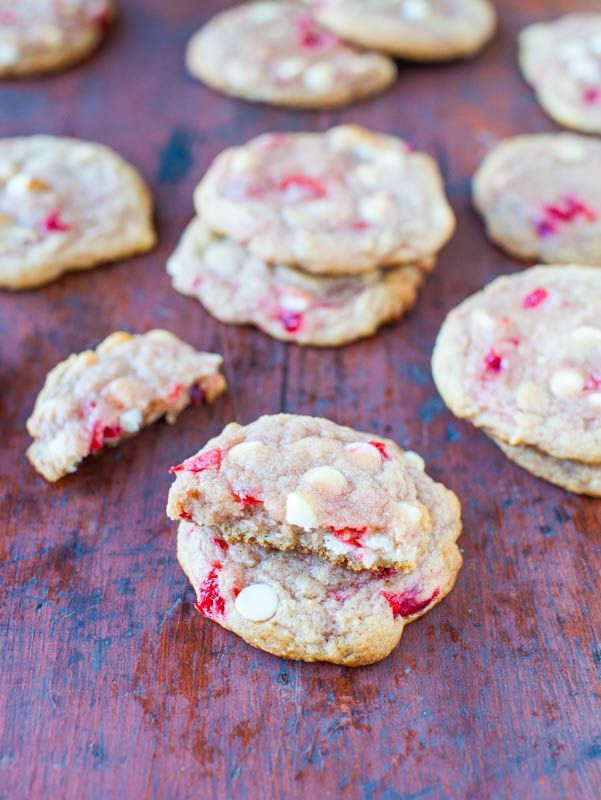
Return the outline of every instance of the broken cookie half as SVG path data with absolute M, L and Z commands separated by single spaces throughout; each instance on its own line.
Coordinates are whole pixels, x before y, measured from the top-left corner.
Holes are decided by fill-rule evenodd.
M 203 402 L 211 403 L 226 390 L 226 381 L 219 371 L 223 359 L 219 355 L 199 352 L 169 332 L 162 330 L 153 330 L 140 336 L 121 332 L 112 333 L 95 349 L 72 355 L 49 372 L 26 427 L 34 440 L 26 455 L 38 473 L 49 481 L 55 481 L 74 471 L 81 460 L 107 446 L 113 446 L 163 416 L 171 424 L 186 406 Z

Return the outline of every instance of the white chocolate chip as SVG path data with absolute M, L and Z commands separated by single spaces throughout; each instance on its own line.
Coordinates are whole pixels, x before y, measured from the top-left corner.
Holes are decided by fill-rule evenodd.
M 400 502 L 395 505 L 395 517 L 403 536 L 407 527 L 412 530 L 421 529 L 426 527 L 429 521 L 429 516 L 426 508 L 418 503 Z
M 423 458 L 418 454 L 412 451 L 405 451 L 404 454 L 405 460 L 409 463 L 415 468 L 421 471 L 425 471 L 425 462 Z
M 305 67 L 305 61 L 300 58 L 289 58 L 283 60 L 276 64 L 274 71 L 276 76 L 279 80 L 286 81 L 292 80 L 300 75 Z
M 356 442 L 345 445 L 348 452 L 350 460 L 362 469 L 372 471 L 380 469 L 382 465 L 382 458 L 381 454 L 377 448 L 367 442 Z
M 260 71 L 256 68 L 249 67 L 246 63 L 243 64 L 238 61 L 233 60 L 226 66 L 226 78 L 233 88 L 242 89 L 260 82 L 262 77 Z
M 258 441 L 248 441 L 246 442 L 242 442 L 232 447 L 228 453 L 228 458 L 239 464 L 247 463 L 255 458 L 261 453 L 265 451 L 266 447 L 264 444 Z
M 337 555 L 344 555 L 355 549 L 352 545 L 346 542 L 341 541 L 332 535 L 328 534 L 324 537 L 324 545 L 329 551 Z
M 587 398 L 588 403 L 594 408 L 601 408 L 601 392 L 594 392 L 589 394 Z
M 593 85 L 601 81 L 601 67 L 596 60 L 589 56 L 585 56 L 569 60 L 566 64 L 566 68 L 569 75 L 575 80 L 583 82 L 587 84 Z
M 325 465 L 311 469 L 304 474 L 303 478 L 313 488 L 328 494 L 339 495 L 345 492 L 348 487 L 348 482 L 342 473 L 338 470 L 330 466 Z
M 562 61 L 566 62 L 587 56 L 587 51 L 586 45 L 580 39 L 569 39 L 558 44 L 556 52 L 558 56 Z
M 593 352 L 601 348 L 601 329 L 594 326 L 584 325 L 572 330 L 570 338 L 576 345 L 579 352 L 583 347 L 589 352 Z
M 0 65 L 8 66 L 18 62 L 21 54 L 20 49 L 15 43 L 5 41 L 0 43 Z
M 247 620 L 255 622 L 263 622 L 268 620 L 273 617 L 277 610 L 279 602 L 277 594 L 272 587 L 266 584 L 253 584 L 242 589 L 235 599 L 235 607 L 238 613 Z
M 601 56 L 601 34 L 596 34 L 589 38 L 587 43 L 590 51 L 596 56 Z
M 359 216 L 363 219 L 369 222 L 377 222 L 394 211 L 395 205 L 391 196 L 387 193 L 382 192 L 367 196 L 359 205 Z
M 335 79 L 335 71 L 333 66 L 326 62 L 316 62 L 304 72 L 302 80 L 306 88 L 316 91 L 324 91 L 332 87 Z
M 36 39 L 45 45 L 51 46 L 55 46 L 61 43 L 63 37 L 62 34 L 61 29 L 54 25 L 43 25 L 37 27 L 34 32 Z
M 142 422 L 142 412 L 138 409 L 131 409 L 122 413 L 120 417 L 120 425 L 126 433 L 135 433 L 141 428 Z
M 280 13 L 277 2 L 262 2 L 249 6 L 248 14 L 251 20 L 256 23 L 267 22 L 271 21 L 277 18 Z
M 18 173 L 9 179 L 5 187 L 7 193 L 14 196 L 26 196 L 30 191 L 31 177 L 24 173 Z
M 587 150 L 583 143 L 570 139 L 565 139 L 558 141 L 555 151 L 558 158 L 567 163 L 578 163 L 584 161 L 587 156 Z
M 523 381 L 518 387 L 516 391 L 516 402 L 519 409 L 528 412 L 538 412 L 544 407 L 545 401 L 545 393 L 543 389 L 532 381 Z
M 565 368 L 556 371 L 550 378 L 549 385 L 552 393 L 556 396 L 562 399 L 568 399 L 576 397 L 582 392 L 585 382 L 583 375 L 577 370 L 569 368 Z
M 375 188 L 381 180 L 382 176 L 382 171 L 375 166 L 376 165 L 363 163 L 358 165 L 355 170 L 355 173 L 360 182 L 365 186 L 371 189 Z
M 480 336 L 493 334 L 498 327 L 497 320 L 489 313 L 482 309 L 476 309 L 471 312 L 469 319 L 469 323 L 470 331 L 473 335 Z
M 317 522 L 313 508 L 309 497 L 301 492 L 291 492 L 286 499 L 286 522 L 297 526 L 307 530 L 317 527 Z
M 430 14 L 430 8 L 426 0 L 405 0 L 400 9 L 401 15 L 406 19 L 413 21 L 417 21 L 425 19 Z
M 279 305 L 284 309 L 290 311 L 301 312 L 306 310 L 311 305 L 310 301 L 307 297 L 300 294 L 284 293 L 279 298 Z
M 0 182 L 5 182 L 11 178 L 17 171 L 17 169 L 15 165 L 9 161 L 4 161 L 0 161 Z

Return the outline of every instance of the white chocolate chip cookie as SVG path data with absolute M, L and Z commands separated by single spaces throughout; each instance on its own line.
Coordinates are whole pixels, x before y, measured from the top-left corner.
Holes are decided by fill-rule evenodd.
M 60 70 L 68 67 L 84 58 L 95 49 L 103 38 L 114 14 L 113 0 L 0 0 L 0 76 L 21 76 Z
M 501 247 L 519 258 L 555 263 L 577 263 L 601 266 L 601 141 L 575 133 L 523 135 L 503 141 L 488 154 L 475 175 L 473 185 L 475 206 L 484 217 L 490 238 Z
M 534 267 L 521 273 L 499 278 L 451 311 L 440 330 L 434 351 L 432 365 L 435 382 L 445 402 L 456 416 L 468 419 L 495 439 L 512 447 L 530 447 L 548 456 L 599 466 L 601 460 L 601 271 L 594 267 L 574 266 Z M 519 452 L 511 452 L 511 456 L 518 460 Z
M 345 43 L 317 26 L 309 10 L 295 3 L 278 0 L 260 0 L 233 7 L 217 15 L 191 39 L 186 53 L 189 71 L 212 88 L 249 100 L 296 107 L 315 108 L 340 106 L 383 90 L 393 82 L 396 76 L 396 66 L 390 58 L 376 53 L 365 52 Z
M 409 265 L 378 270 L 353 276 L 318 276 L 278 264 L 270 265 L 248 252 L 245 247 L 230 239 L 221 237 L 211 232 L 200 217 L 196 217 L 188 226 L 178 247 L 168 262 L 167 269 L 176 290 L 198 299 L 213 316 L 226 323 L 241 324 L 251 323 L 275 338 L 306 345 L 329 346 L 341 345 L 372 334 L 385 322 L 399 317 L 413 306 L 420 286 L 432 265 L 415 266 Z
M 82 459 L 106 446 L 114 446 L 164 415 L 171 424 L 189 403 L 213 402 L 226 389 L 226 383 L 219 371 L 222 361 L 219 355 L 198 352 L 167 331 L 154 330 L 142 335 L 132 335 L 122 332 L 113 333 L 92 350 L 72 355 L 52 369 L 36 401 L 33 412 L 27 423 L 27 428 L 34 441 L 26 453 L 34 468 L 49 481 L 54 481 L 75 470 Z
M 523 76 L 535 89 L 539 101 L 547 113 L 556 121 L 564 126 L 591 133 L 601 133 L 601 13 L 581 13 L 571 13 L 551 23 L 539 23 L 526 27 L 519 36 L 519 60 Z
M 306 4 L 313 9 L 317 20 L 327 29 L 349 41 L 406 59 L 421 61 L 442 61 L 475 55 L 491 38 L 496 28 L 496 16 L 494 7 L 489 0 L 305 0 Z
M 239 542 L 227 543 L 218 529 L 200 527 L 188 522 L 180 522 L 178 537 L 178 558 L 196 593 L 196 608 L 200 613 L 242 637 L 246 642 L 278 656 L 309 661 L 328 661 L 349 666 L 369 664 L 386 657 L 399 642 L 405 625 L 428 611 L 452 589 L 462 561 L 456 541 L 461 531 L 460 508 L 455 495 L 432 481 L 418 467 L 408 466 L 420 501 L 432 510 L 433 532 L 424 555 L 409 575 L 391 570 L 350 572 L 313 556 L 295 552 L 284 552 Z
M 269 134 L 260 136 L 243 146 L 227 149 L 214 162 L 195 191 L 196 209 L 210 228 L 245 245 L 251 253 L 268 262 L 297 266 L 316 273 L 349 274 L 369 271 L 382 266 L 416 262 L 431 258 L 449 239 L 454 229 L 454 215 L 444 195 L 442 179 L 435 161 L 425 154 L 414 152 L 399 139 L 370 132 L 357 126 L 335 127 L 324 134 Z
M 192 521 L 198 525 L 218 528 L 227 541 L 241 541 L 287 551 L 306 552 L 354 570 L 378 570 L 386 566 L 410 573 L 428 548 L 433 529 L 432 510 L 419 498 L 414 478 L 415 469 L 422 474 L 413 454 L 406 455 L 394 442 L 340 426 L 326 419 L 282 414 L 262 418 L 244 427 L 232 423 L 198 453 L 172 469 L 177 477 L 170 491 L 167 511 L 171 519 Z
M 87 269 L 102 263 L 149 250 L 156 242 L 152 221 L 152 199 L 139 173 L 119 156 L 107 147 L 78 140 L 48 136 L 32 136 L 0 140 L 0 288 L 25 289 L 42 285 L 69 271 Z

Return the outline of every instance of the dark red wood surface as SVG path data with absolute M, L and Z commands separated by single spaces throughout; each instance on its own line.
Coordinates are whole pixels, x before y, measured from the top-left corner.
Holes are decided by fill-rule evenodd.
M 565 493 L 528 475 L 506 459 L 485 436 L 446 412 L 431 381 L 428 358 L 444 312 L 494 276 L 520 267 L 489 245 L 469 202 L 469 177 L 490 144 L 512 133 L 554 130 L 516 71 L 514 41 L 521 26 L 574 8 L 599 8 L 599 0 L 507 0 L 500 4 L 501 31 L 478 60 L 439 67 L 401 67 L 398 85 L 382 96 L 336 113 L 299 113 L 250 105 L 213 94 L 186 76 L 182 51 L 191 32 L 227 3 L 216 0 L 122 0 L 120 21 L 99 53 L 75 71 L 43 79 L 0 83 L 0 136 L 48 132 L 98 140 L 113 147 L 141 168 L 156 198 L 160 246 L 150 255 L 65 278 L 37 292 L 0 294 L 0 728 L 0 798 L 334 798 L 394 800 L 456 798 L 599 798 L 601 794 L 601 503 Z M 192 592 L 175 560 L 175 528 L 164 515 L 169 466 L 191 453 L 232 419 L 243 421 L 282 410 L 328 416 L 336 421 L 388 435 L 423 454 L 433 474 L 457 491 L 464 505 L 464 565 L 453 593 L 434 611 L 407 629 L 399 648 L 381 664 L 353 671 L 333 666 L 287 662 L 259 652 L 195 613 Z M 338 350 L 314 350 L 282 345 L 253 330 L 218 325 L 198 304 L 173 292 L 163 267 L 192 211 L 192 188 L 220 149 L 266 130 L 322 130 L 339 121 L 352 121 L 401 136 L 440 159 L 459 227 L 411 316 L 369 341 Z M 159 423 L 121 447 L 86 463 L 77 474 L 51 487 L 35 474 L 25 460 L 27 417 L 48 369 L 70 353 L 92 346 L 114 329 L 145 330 L 163 325 L 197 346 L 223 353 L 231 392 L 212 408 L 187 410 L 174 428 Z

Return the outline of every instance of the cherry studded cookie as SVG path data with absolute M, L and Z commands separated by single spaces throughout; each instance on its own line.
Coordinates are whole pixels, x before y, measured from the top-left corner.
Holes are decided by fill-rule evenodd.
M 352 42 L 386 52 L 401 58 L 422 61 L 442 61 L 474 55 L 491 39 L 496 27 L 496 16 L 493 5 L 487 0 L 304 0 L 312 8 L 318 21 L 327 29 Z
M 431 510 L 419 498 L 409 465 L 420 457 L 402 451 L 393 442 L 340 426 L 326 419 L 282 414 L 264 417 L 244 427 L 233 423 L 195 455 L 172 469 L 176 479 L 170 490 L 167 514 L 174 520 L 185 519 L 201 526 L 217 527 L 227 541 L 242 541 L 282 550 L 309 553 L 354 570 L 392 568 L 409 573 L 428 549 L 433 527 Z
M 572 13 L 551 23 L 539 23 L 525 28 L 519 36 L 519 60 L 523 76 L 535 89 L 539 101 L 547 113 L 557 122 L 568 127 L 592 133 L 601 133 L 601 13 Z
M 152 221 L 152 202 L 149 192 L 137 171 L 114 152 L 106 147 L 73 139 L 43 136 L 0 140 L 0 288 L 23 289 L 42 285 L 69 271 L 90 268 L 100 263 L 146 251 L 155 244 L 155 236 Z
M 278 656 L 309 661 L 328 661 L 349 666 L 369 664 L 386 657 L 399 642 L 405 625 L 427 612 L 452 589 L 462 561 L 456 541 L 461 531 L 460 506 L 454 494 L 425 476 L 416 457 L 407 467 L 421 502 L 432 510 L 433 532 L 426 553 L 409 575 L 391 570 L 351 572 L 310 555 L 280 551 L 242 543 L 228 544 L 217 529 L 200 527 L 188 522 L 180 522 L 178 537 L 178 557 L 196 592 L 196 609 L 203 615 L 237 634 L 250 644 Z
M 580 471 L 579 483 L 591 479 L 591 475 L 582 473 L 584 465 L 596 471 L 601 463 L 601 332 L 599 312 L 601 305 L 601 273 L 597 268 L 578 266 L 535 267 L 518 274 L 497 279 L 482 291 L 467 299 L 449 314 L 439 333 L 432 361 L 434 379 L 445 402 L 456 415 L 468 419 L 483 429 L 504 447 L 523 449 L 505 450 L 520 464 L 532 463 L 534 473 L 569 473 L 569 481 Z
M 49 481 L 54 481 L 75 470 L 82 459 L 106 446 L 114 446 L 164 415 L 171 424 L 186 406 L 203 402 L 212 403 L 226 388 L 226 383 L 219 371 L 222 361 L 219 355 L 198 352 L 167 331 L 154 330 L 142 335 L 132 335 L 121 332 L 112 333 L 94 350 L 72 355 L 50 371 L 26 427 L 34 441 L 26 453 L 34 468 Z
M 556 263 L 577 263 L 601 266 L 601 141 L 575 134 L 540 134 L 515 137 L 501 143 L 487 156 L 474 177 L 474 203 L 484 217 L 490 238 L 508 252 L 521 258 Z
M 17 0 L 0 0 L 0 76 L 17 76 L 56 71 L 68 67 L 81 60 L 94 50 L 103 38 L 114 14 L 113 0 Z
M 396 76 L 396 67 L 391 59 L 380 54 L 364 52 L 342 42 L 336 36 L 318 28 L 309 10 L 295 3 L 278 0 L 261 1 L 233 7 L 215 17 L 191 39 L 187 52 L 187 62 L 190 72 L 212 88 L 249 100 L 296 107 L 320 108 L 344 105 L 382 90 L 391 84 Z
M 242 146 L 228 149 L 217 158 L 196 189 L 195 202 L 199 214 L 212 229 L 245 245 L 251 253 L 268 262 L 300 267 L 315 273 L 349 274 L 369 271 L 384 265 L 417 262 L 432 257 L 450 237 L 454 229 L 454 217 L 444 195 L 442 180 L 435 162 L 428 155 L 413 152 L 402 140 L 373 133 L 357 126 L 339 126 L 323 134 L 269 134 L 261 136 Z
M 213 316 L 226 323 L 241 324 L 251 323 L 275 338 L 306 345 L 329 346 L 341 345 L 373 334 L 379 326 L 402 315 L 413 306 L 420 286 L 432 265 L 417 266 L 409 265 L 375 271 L 353 276 L 315 276 L 284 265 L 269 265 L 249 252 L 235 241 L 213 234 L 197 216 L 188 226 L 177 249 L 168 262 L 167 270 L 177 291 L 198 299 Z

